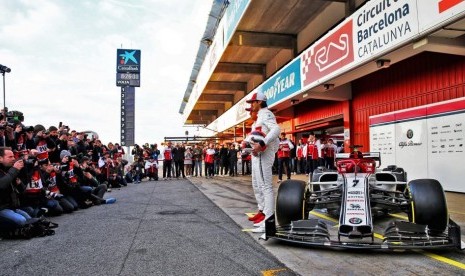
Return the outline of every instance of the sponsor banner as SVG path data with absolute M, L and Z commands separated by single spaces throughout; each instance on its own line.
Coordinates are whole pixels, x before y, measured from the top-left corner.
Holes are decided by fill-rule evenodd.
M 394 48 L 399 45 L 412 39 L 418 32 L 417 6 L 415 0 L 382 0 L 378 1 L 370 1 L 351 16 L 354 21 L 354 28 L 353 35 L 355 55 L 355 62 L 361 62 L 379 55 Z
M 385 150 L 387 154 L 381 154 L 383 168 L 389 165 L 396 165 L 403 168 L 408 174 L 409 180 L 420 178 L 430 178 L 437 179 L 447 191 L 465 192 L 465 186 L 460 184 L 465 177 L 465 172 L 460 166 L 465 158 L 465 97 L 452 100 L 374 116 L 370 116 L 370 151 L 378 151 L 392 146 L 393 150 Z
M 122 73 L 126 73 L 133 72 L 140 73 L 141 54 L 141 50 L 127 49 L 117 49 L 117 57 L 116 72 Z
M 352 20 L 348 20 L 334 31 L 327 35 L 321 40 L 311 46 L 301 54 L 302 70 L 302 82 L 304 87 L 310 86 L 322 78 L 340 69 L 354 61 L 352 25 Z
M 300 59 L 296 59 L 279 71 L 266 81 L 262 84 L 255 90 L 252 92 L 261 92 L 266 95 L 267 99 L 267 104 L 271 106 L 279 102 L 288 97 L 301 90 L 300 69 Z
M 403 168 L 409 167 L 408 174 L 409 179 L 425 178 L 425 174 L 423 169 L 427 167 L 427 141 L 426 120 L 422 120 L 406 121 L 395 124 L 395 150 L 396 154 L 395 157 L 396 163 L 390 164 L 382 162 L 386 165 L 396 165 Z
M 226 46 L 229 42 L 240 21 L 251 1 L 252 0 L 229 0 L 229 4 L 226 10 L 225 16 L 226 20 L 224 27 L 224 43 Z
M 388 124 L 390 125 L 376 126 L 370 127 L 370 151 L 376 152 L 380 152 L 382 160 L 383 167 L 387 167 L 385 165 L 395 164 L 395 139 L 394 135 L 395 131 L 395 124 Z
M 246 103 L 246 99 L 250 98 L 249 97 L 249 96 L 242 98 L 235 106 L 236 114 L 236 120 L 235 118 L 236 123 L 240 123 L 240 122 L 244 121 L 250 117 L 250 113 L 245 110 L 247 107 L 250 107 L 250 104 Z
M 419 31 L 422 32 L 438 26 L 443 25 L 449 21 L 456 19 L 454 18 L 462 17 L 465 13 L 465 0 L 417 0 L 418 4 L 418 9 Z
M 224 24 L 224 20 L 222 20 L 219 25 L 218 30 L 209 48 L 207 53 L 201 66 L 198 74 L 195 80 L 188 80 L 195 83 L 192 89 L 185 107 L 183 113 L 183 120 L 186 121 L 201 94 L 205 88 L 212 74 L 214 69 L 218 63 L 221 56 L 225 50 L 222 37 L 222 29 L 222 25 Z

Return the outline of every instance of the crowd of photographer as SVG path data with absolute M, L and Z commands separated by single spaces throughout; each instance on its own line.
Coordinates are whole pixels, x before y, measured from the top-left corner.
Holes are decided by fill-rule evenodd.
M 44 223 L 44 216 L 56 216 L 65 213 L 69 213 L 95 205 L 115 203 L 115 198 L 104 198 L 105 193 L 113 188 L 119 188 L 127 185 L 125 167 L 128 162 L 122 159 L 124 153 L 123 148 L 116 144 L 103 145 L 99 139 L 89 139 L 85 133 L 73 132 L 66 126 L 52 126 L 47 129 L 41 125 L 27 127 L 23 125 L 21 116 L 14 114 L 3 112 L 0 115 L 0 236 L 5 237 L 30 237 L 33 229 L 37 230 L 37 224 L 50 226 L 50 222 Z

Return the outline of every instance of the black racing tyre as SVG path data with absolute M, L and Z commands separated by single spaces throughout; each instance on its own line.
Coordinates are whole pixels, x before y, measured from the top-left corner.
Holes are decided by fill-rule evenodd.
M 408 191 L 411 201 L 410 207 L 408 213 L 410 222 L 429 226 L 427 227 L 433 232 L 439 233 L 445 231 L 446 227 L 447 227 L 449 218 L 445 194 L 441 185 L 437 180 L 431 179 L 418 179 L 408 182 Z
M 293 221 L 300 220 L 308 218 L 308 213 L 305 200 L 305 194 L 306 184 L 304 181 L 294 180 L 286 180 L 280 184 L 277 195 L 276 204 L 276 217 L 278 224 L 282 226 L 289 224 Z

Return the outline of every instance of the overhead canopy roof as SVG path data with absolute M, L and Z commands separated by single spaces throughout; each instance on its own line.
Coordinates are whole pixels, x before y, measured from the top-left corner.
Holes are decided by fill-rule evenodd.
M 280 67 L 298 54 L 298 49 L 304 47 L 298 47 L 298 34 L 329 5 L 336 5 L 341 12 L 342 16 L 332 20 L 334 24 L 343 19 L 347 5 L 354 5 L 354 1 L 336 0 L 332 1 L 324 0 L 303 1 L 299 0 L 253 0 L 250 4 L 238 26 L 229 44 L 226 48 L 200 97 L 186 120 L 185 124 L 209 124 L 262 82 L 277 69 L 271 70 L 266 68 L 268 63 L 277 56 L 283 56 L 286 61 L 281 61 Z M 216 30 L 218 16 L 223 14 L 228 1 L 214 1 L 204 36 L 204 40 L 200 43 L 199 52 L 180 109 L 180 113 L 184 113 L 184 108 L 195 83 L 198 72 L 212 37 L 212 32 Z M 319 32 L 324 32 L 323 28 Z
M 351 14 L 367 1 L 359 0 L 254 0 L 250 3 L 227 44 L 217 62 L 209 65 L 213 67 L 206 83 L 202 88 L 196 101 L 189 100 L 193 88 L 197 80 L 196 76 L 206 54 L 198 55 L 179 113 L 184 113 L 185 124 L 208 125 L 214 121 L 250 92 L 287 64 L 321 37 Z M 422 48 L 409 47 L 399 49 L 387 56 L 392 62 L 397 62 L 421 51 L 436 51 L 454 54 L 465 54 L 463 35 L 465 31 L 465 20 L 462 19 L 429 35 L 427 45 Z M 336 89 L 331 94 L 332 98 L 327 100 L 346 100 L 351 95 L 344 92 L 348 90 L 344 85 L 352 80 L 379 69 L 375 64 L 366 64 L 332 80 L 332 85 L 341 86 L 340 90 Z M 199 51 L 207 52 L 212 42 L 212 30 L 216 30 L 220 17 L 215 16 L 222 16 L 230 1 L 214 1 L 211 14 L 216 14 L 207 26 L 205 38 L 201 44 Z M 278 111 L 290 107 L 292 100 L 274 107 Z M 187 110 L 185 108 L 188 101 L 193 106 Z M 240 1 L 231 1 L 233 4 Z

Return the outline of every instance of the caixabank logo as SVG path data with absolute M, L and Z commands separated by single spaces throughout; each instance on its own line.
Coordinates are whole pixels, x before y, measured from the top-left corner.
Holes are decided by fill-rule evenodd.
M 140 72 L 141 51 L 140 50 L 126 49 L 117 49 L 117 72 L 123 73 L 128 72 L 126 73 L 133 72 Z

